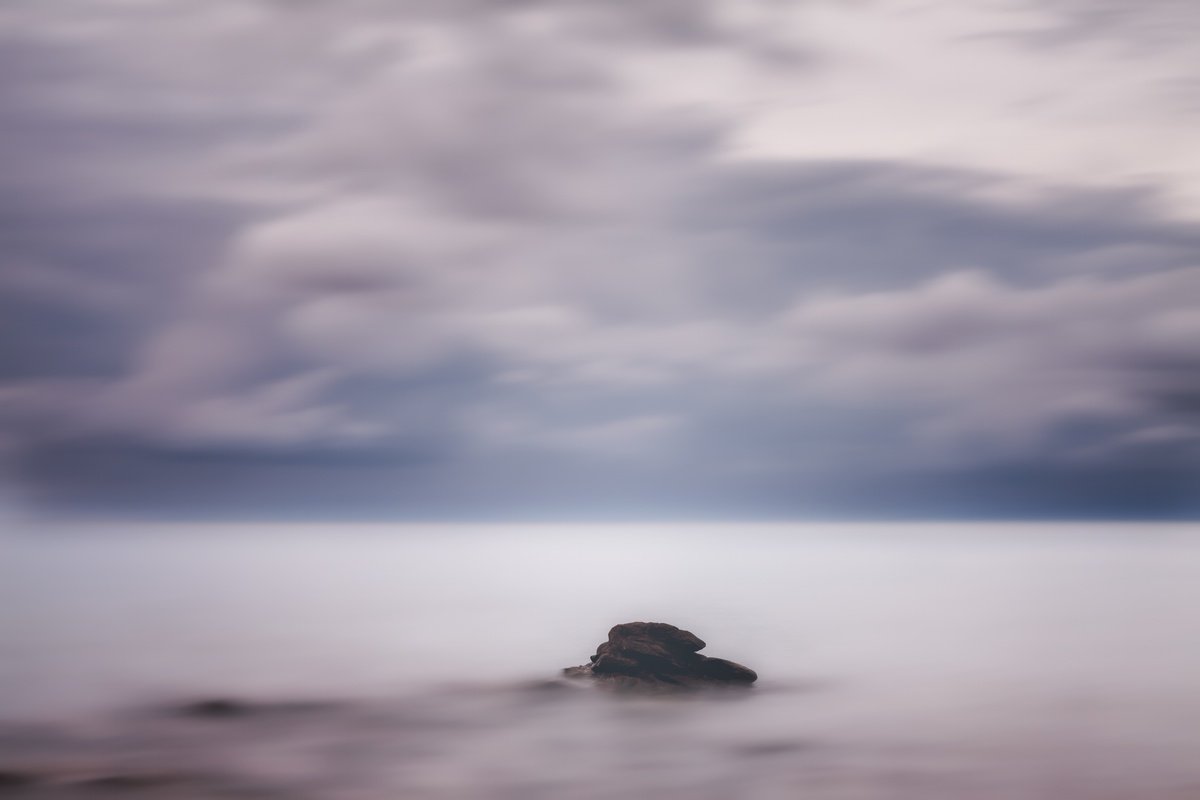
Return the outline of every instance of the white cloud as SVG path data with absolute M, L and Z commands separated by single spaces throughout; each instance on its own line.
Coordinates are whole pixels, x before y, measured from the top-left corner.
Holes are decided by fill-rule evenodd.
M 885 2 L 818 6 L 807 15 L 805 33 L 821 42 L 828 63 L 803 81 L 757 74 L 710 98 L 711 103 L 742 101 L 744 111 L 732 152 L 739 158 L 843 158 L 908 159 L 1019 175 L 1046 183 L 1106 186 L 1134 185 L 1150 181 L 1167 188 L 1177 213 L 1200 218 L 1200 153 L 1192 144 L 1195 107 L 1179 93 L 1179 85 L 1193 82 L 1198 65 L 1193 48 L 1148 47 L 1132 56 L 1120 38 L 1031 48 L 1016 32 L 1049 28 L 1061 21 L 1055 4 L 978 4 Z M 1144 23 L 1191 28 L 1190 9 L 1165 4 L 1127 4 Z

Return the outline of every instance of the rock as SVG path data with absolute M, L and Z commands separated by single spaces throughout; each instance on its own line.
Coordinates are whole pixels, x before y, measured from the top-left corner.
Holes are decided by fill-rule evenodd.
M 124 793 L 134 791 L 155 789 L 184 783 L 188 781 L 188 776 L 169 773 L 114 773 L 88 778 L 79 782 L 79 786 L 90 789 Z
M 601 683 L 619 688 L 697 688 L 705 686 L 748 686 L 758 678 L 753 670 L 731 661 L 701 655 L 697 652 L 705 647 L 705 642 L 690 632 L 665 623 L 651 622 L 631 622 L 614 626 L 609 632 L 607 641 L 599 645 L 589 665 L 564 668 L 563 675 L 570 678 L 591 678 Z
M 186 704 L 180 708 L 180 712 L 185 716 L 200 718 L 219 719 L 235 718 L 248 716 L 252 710 L 250 705 L 241 701 L 227 698 L 213 698 L 201 700 Z
M 32 772 L 14 769 L 0 768 L 0 793 L 4 793 L 10 790 L 16 790 L 31 787 L 39 782 L 39 776 Z
M 324 713 L 336 711 L 343 705 L 332 701 L 275 701 L 255 702 L 225 697 L 215 697 L 189 702 L 169 709 L 172 713 L 189 718 L 208 720 L 230 720 L 264 716 Z

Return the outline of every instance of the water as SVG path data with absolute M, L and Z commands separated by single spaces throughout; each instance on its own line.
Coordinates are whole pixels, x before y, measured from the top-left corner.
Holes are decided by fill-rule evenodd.
M 24 798 L 480 798 L 913 798 L 1180 799 L 1200 796 L 1200 532 L 1196 525 L 968 525 L 518 526 L 141 526 L 11 531 L 0 537 L 0 795 Z M 762 676 L 756 688 L 679 697 L 620 696 L 549 682 L 561 667 L 584 662 L 612 624 L 636 619 L 665 621 L 693 630 L 709 643 L 705 653 L 746 663 Z M 231 698 L 245 704 L 237 716 L 189 715 L 181 707 L 204 698 Z

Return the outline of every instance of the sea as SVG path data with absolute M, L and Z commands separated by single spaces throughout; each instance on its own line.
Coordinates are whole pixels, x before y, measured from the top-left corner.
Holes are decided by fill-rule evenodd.
M 672 800 L 1193 800 L 1200 797 L 1200 525 L 1155 523 L 651 524 L 190 524 L 10 523 L 0 535 L 0 798 L 287 798 L 293 800 L 577 800 L 606 798 Z M 761 676 L 753 688 L 658 694 L 617 693 L 559 677 L 563 667 L 585 663 L 612 625 L 635 620 L 668 622 L 706 640 L 704 653 L 749 665 Z

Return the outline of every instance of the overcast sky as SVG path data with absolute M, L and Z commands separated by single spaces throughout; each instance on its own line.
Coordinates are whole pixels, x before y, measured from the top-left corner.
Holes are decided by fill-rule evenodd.
M 1189 0 L 235 0 L 10 0 L 0 10 L 0 503 L 35 512 L 128 516 L 490 518 L 1173 517 L 1200 515 L 1200 2 Z

